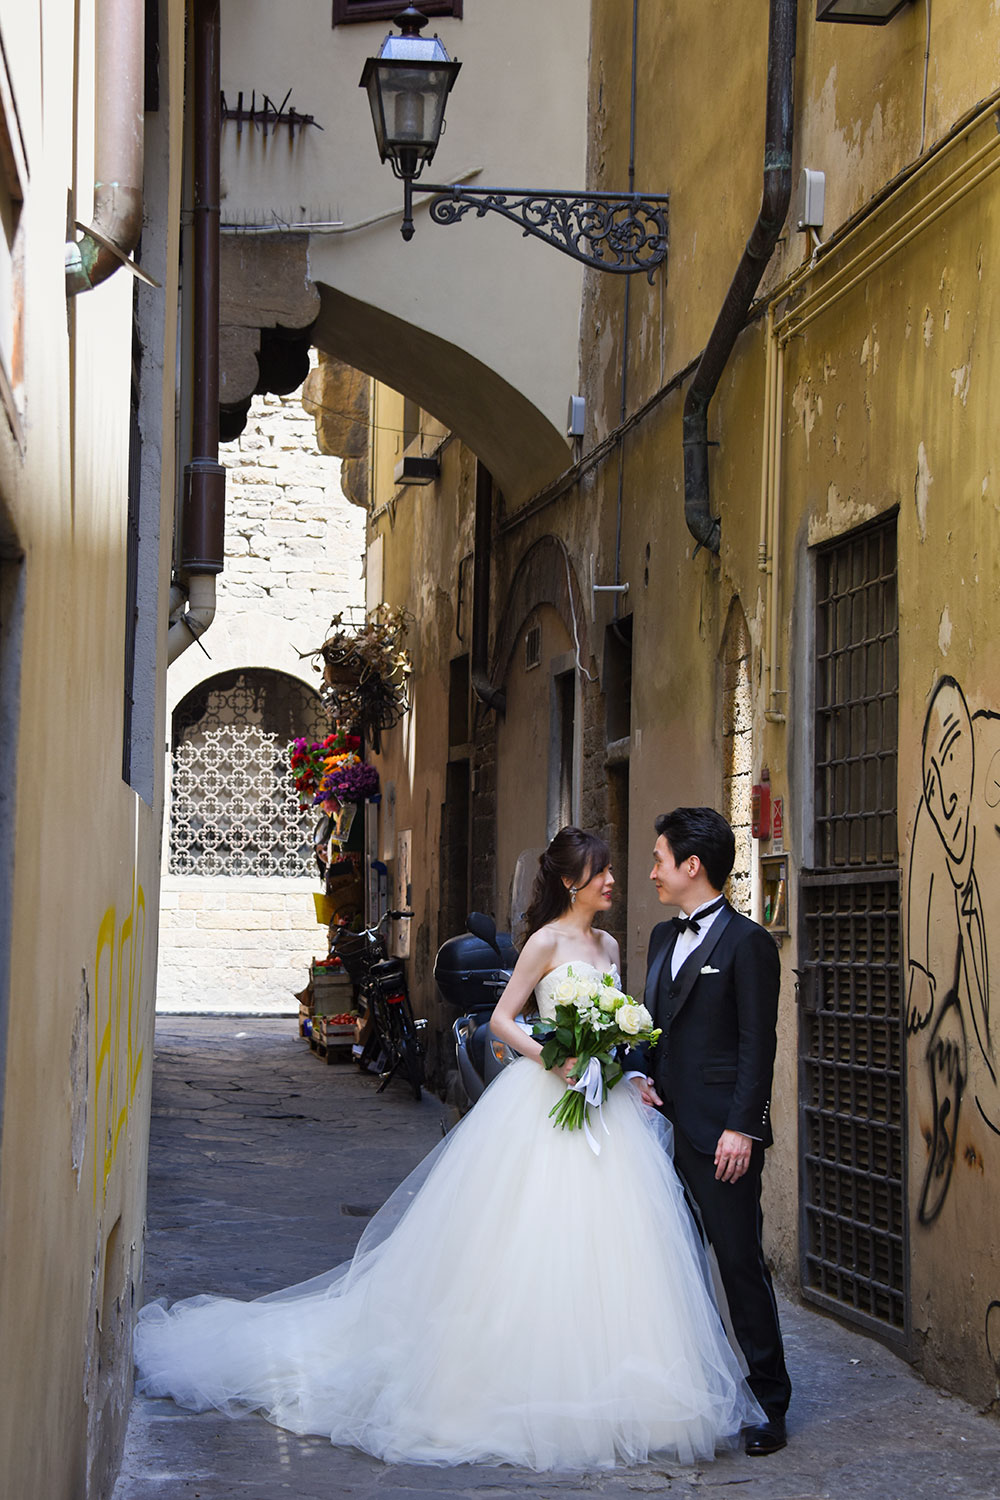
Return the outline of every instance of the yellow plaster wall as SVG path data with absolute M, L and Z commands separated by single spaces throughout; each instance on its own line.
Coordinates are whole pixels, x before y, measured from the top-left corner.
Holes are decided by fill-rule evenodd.
M 403 399 L 398 393 L 376 385 L 373 409 L 373 512 L 369 527 L 369 547 L 376 535 L 385 537 L 382 598 L 389 606 L 407 608 L 417 622 L 405 642 L 413 657 L 410 710 L 398 725 L 383 735 L 382 752 L 377 758 L 383 792 L 379 813 L 379 854 L 388 864 L 391 905 L 399 834 L 410 829 L 413 919 L 410 928 L 408 977 L 416 1014 L 436 1020 L 439 1004 L 432 974 L 434 954 L 448 933 L 439 931 L 438 890 L 441 811 L 445 796 L 449 719 L 449 660 L 469 650 L 471 626 L 471 572 L 463 608 L 464 641 L 456 636 L 457 561 L 472 551 L 475 464 L 472 456 L 426 413 L 420 413 L 420 433 L 408 451 L 431 453 L 440 447 L 441 480 L 433 485 L 396 488 L 392 473 L 403 452 Z
M 952 676 L 942 691 L 977 748 L 973 772 L 954 771 L 977 831 L 975 866 L 988 871 L 995 834 L 988 804 L 996 713 L 997 505 L 991 398 L 995 359 L 991 341 L 997 204 L 992 114 L 872 215 L 870 201 L 997 87 L 1000 34 L 991 5 L 933 6 L 926 120 L 922 119 L 925 11 L 912 5 L 886 28 L 818 26 L 812 4 L 799 6 L 794 181 L 802 164 L 827 172 L 826 237 L 864 209 L 871 218 L 776 310 L 783 315 L 817 291 L 830 307 L 789 338 L 785 352 L 776 660 L 771 662 L 766 581 L 758 566 L 766 340 L 763 317 L 740 335 L 710 411 L 712 513 L 723 517 L 720 558 L 696 557 L 683 521 L 682 384 L 625 439 L 622 568 L 635 618 L 631 800 L 629 946 L 631 976 L 641 972 L 645 935 L 657 912 L 645 887 L 651 817 L 663 805 L 720 798 L 719 651 L 730 598 L 740 595 L 753 643 L 754 775 L 767 763 L 775 793 L 784 797 L 793 875 L 791 937 L 783 946 L 783 986 L 773 1109 L 777 1139 L 765 1177 L 769 1248 L 782 1276 L 798 1279 L 796 872 L 811 861 L 808 726 L 811 711 L 809 549 L 899 506 L 899 841 L 906 992 L 928 923 L 935 996 L 912 1010 L 908 1048 L 909 1218 L 914 1353 L 930 1375 L 985 1402 L 995 1395 L 1000 1337 L 998 1228 L 988 1181 L 1000 1169 L 993 1036 L 986 1014 L 997 976 L 981 986 L 969 975 L 967 930 L 956 1001 L 949 1005 L 969 862 L 948 861 L 926 805 L 923 734 L 935 685 Z M 757 210 L 762 150 L 766 7 L 756 31 L 741 24 L 739 57 L 726 53 L 725 90 L 715 87 L 720 35 L 734 24 L 732 7 L 710 4 L 678 13 L 640 5 L 636 180 L 668 187 L 672 194 L 670 278 L 662 298 L 633 282 L 627 366 L 627 411 L 683 370 L 705 341 Z M 583 357 L 594 438 L 616 425 L 621 397 L 622 288 L 587 277 Z M 630 46 L 614 4 L 595 4 L 590 104 L 613 79 L 620 95 Z M 591 153 L 618 176 L 627 157 L 627 119 L 596 111 Z M 793 226 L 772 260 L 762 291 L 780 290 L 807 252 Z M 616 511 L 617 451 L 591 475 L 589 505 L 607 517 Z M 993 878 L 983 874 L 982 921 L 992 931 Z M 602 533 L 604 567 L 614 536 L 607 518 Z M 565 501 L 559 523 L 572 531 L 573 502 Z M 780 699 L 767 695 L 772 664 Z M 782 707 L 784 724 L 764 717 Z
M 132 280 L 123 273 L 66 308 L 63 263 L 67 196 L 78 126 L 78 215 L 87 218 L 94 106 L 91 5 L 3 8 L 0 26 L 16 38 L 14 86 L 31 168 L 25 207 L 25 447 L 22 455 L 0 417 L 0 492 L 23 555 L 24 610 L 19 702 L 11 958 L 0 1164 L 0 1343 L 0 1493 L 60 1500 L 97 1496 L 113 1477 L 130 1387 L 130 1325 L 141 1276 L 162 785 L 150 807 L 123 782 L 121 770 Z M 151 235 L 171 272 L 158 296 L 164 299 L 165 349 L 148 352 L 147 379 L 164 359 L 160 402 L 163 422 L 161 591 L 168 575 L 173 503 L 173 355 L 183 74 L 183 4 L 170 3 L 161 67 L 162 109 L 172 108 L 165 201 L 157 201 Z M 80 67 L 74 80 L 74 15 L 81 25 Z M 154 733 L 163 740 L 162 705 Z

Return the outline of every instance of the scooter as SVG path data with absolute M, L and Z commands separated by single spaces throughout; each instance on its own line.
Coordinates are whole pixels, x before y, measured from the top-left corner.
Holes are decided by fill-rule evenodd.
M 497 932 L 494 918 L 474 911 L 467 917 L 467 932 L 446 940 L 439 949 L 435 959 L 434 976 L 442 997 L 450 1005 L 461 1008 L 463 1012 L 453 1024 L 457 1069 L 471 1106 L 477 1101 L 486 1087 L 516 1055 L 512 1049 L 491 1033 L 489 1023 L 496 1001 L 509 980 L 518 956 L 509 934 Z

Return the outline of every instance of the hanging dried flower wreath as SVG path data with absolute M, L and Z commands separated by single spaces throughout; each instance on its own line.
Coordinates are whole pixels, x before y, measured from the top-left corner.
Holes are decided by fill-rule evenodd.
M 408 611 L 382 604 L 368 614 L 363 625 L 355 627 L 345 624 L 341 613 L 333 617 L 327 638 L 320 647 L 302 655 L 321 658 L 323 677 L 322 699 L 339 722 L 353 725 L 376 754 L 381 750 L 381 734 L 395 725 L 407 710 L 412 659 L 402 643 L 414 618 Z

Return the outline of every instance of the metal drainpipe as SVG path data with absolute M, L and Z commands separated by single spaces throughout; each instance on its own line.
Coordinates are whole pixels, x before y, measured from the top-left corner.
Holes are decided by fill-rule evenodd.
M 796 30 L 796 0 L 770 0 L 767 78 L 766 131 L 762 206 L 688 391 L 683 412 L 685 524 L 700 545 L 717 554 L 720 547 L 721 521 L 710 514 L 708 458 L 708 408 L 783 226 L 790 202 L 793 128 L 793 91 Z
M 142 227 L 142 205 L 144 114 L 144 0 L 98 0 L 95 25 L 96 76 L 94 220 L 80 241 L 70 240 L 65 247 L 65 272 L 67 297 L 91 290 L 125 264 L 138 242 Z
M 637 47 L 639 8 L 639 0 L 633 0 L 631 53 L 628 193 L 634 192 L 635 168 L 637 70 Z M 619 443 L 614 578 L 614 621 L 619 618 L 622 595 L 618 590 L 621 585 L 621 565 L 625 462 L 624 457 L 625 438 L 623 433 Z M 624 425 L 627 413 L 628 369 L 631 289 L 632 277 L 628 276 L 625 280 L 620 391 L 620 407 L 619 426 Z
M 480 703 L 504 715 L 506 702 L 504 691 L 491 685 L 487 664 L 489 640 L 489 597 L 491 564 L 493 483 L 491 474 L 484 464 L 477 461 L 476 477 L 474 548 L 472 646 L 470 674 L 473 689 Z
M 196 0 L 193 17 L 195 134 L 194 151 L 194 342 L 192 458 L 185 468 L 179 569 L 187 584 L 188 609 L 173 619 L 168 632 L 168 662 L 172 662 L 208 628 L 215 614 L 215 577 L 224 566 L 225 470 L 218 460 L 219 428 L 220 133 L 220 0 Z

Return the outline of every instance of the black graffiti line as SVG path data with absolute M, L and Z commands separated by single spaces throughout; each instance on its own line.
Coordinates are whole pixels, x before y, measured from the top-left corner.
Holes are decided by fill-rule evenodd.
M 992 1300 L 986 1309 L 985 1322 L 985 1337 L 988 1355 L 1000 1375 L 1000 1356 L 994 1348 L 991 1336 L 990 1325 L 991 1314 L 995 1312 L 1000 1313 L 1000 1301 Z
M 957 986 L 962 959 L 960 942 L 956 962 L 955 986 L 945 998 L 939 1017 L 928 1045 L 926 1056 L 931 1081 L 933 1126 L 930 1154 L 918 1209 L 918 1221 L 925 1226 L 932 1224 L 940 1214 L 950 1186 L 955 1157 L 959 1116 L 967 1075 L 967 1042 Z M 942 1035 L 944 1025 L 953 1012 L 958 1038 L 949 1039 Z M 943 1099 L 939 1093 L 939 1080 L 945 1084 L 946 1091 Z
M 916 1015 L 908 1004 L 906 1024 L 907 1035 L 912 1036 L 917 1034 L 928 1026 L 932 1018 L 934 1007 L 934 978 L 923 964 L 913 964 L 911 959 L 911 966 L 919 969 L 927 977 L 931 991 L 931 1004 L 925 1016 Z M 924 943 L 922 953 L 926 958 L 930 952 L 930 932 L 935 876 L 933 870 L 930 875 L 926 902 Z
M 990 1120 L 986 1114 L 978 1097 L 975 1097 L 975 1103 L 978 1111 L 983 1121 L 994 1134 L 1000 1136 L 1000 1128 Z

